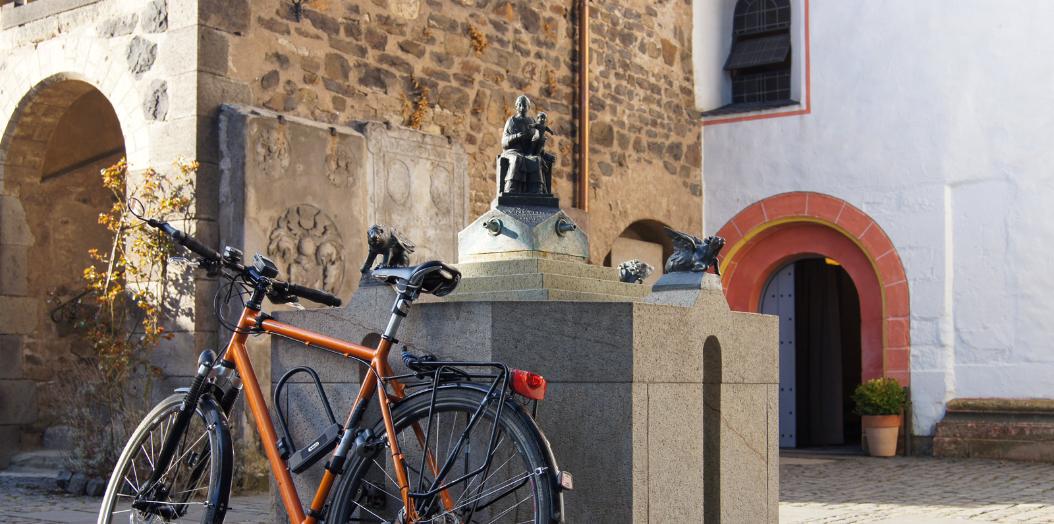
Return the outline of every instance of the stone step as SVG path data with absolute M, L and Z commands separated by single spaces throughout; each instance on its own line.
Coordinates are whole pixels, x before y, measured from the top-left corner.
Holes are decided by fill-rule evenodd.
M 16 454 L 11 459 L 7 471 L 57 471 L 68 467 L 69 450 L 45 449 L 39 450 L 27 451 Z
M 445 298 L 446 301 L 458 302 L 463 301 L 575 301 L 598 302 L 629 302 L 634 301 L 634 297 L 596 293 L 581 292 L 553 289 L 529 289 L 522 290 L 453 294 Z
M 455 265 L 462 273 L 463 278 L 468 278 L 498 276 L 505 276 L 536 273 L 555 274 L 602 280 L 618 281 L 618 268 L 592 265 L 578 262 L 571 262 L 542 258 L 521 258 L 517 259 L 495 261 L 463 263 Z
M 613 280 L 604 280 L 557 274 L 532 273 L 468 278 L 463 279 L 455 294 L 478 293 L 541 289 L 559 290 L 637 298 L 644 296 L 650 291 L 649 287 L 637 284 L 628 284 Z
M 9 469 L 0 472 L 0 489 L 22 489 L 46 491 L 56 490 L 61 488 L 60 481 L 60 472 L 57 470 L 35 470 L 31 469 L 16 471 Z

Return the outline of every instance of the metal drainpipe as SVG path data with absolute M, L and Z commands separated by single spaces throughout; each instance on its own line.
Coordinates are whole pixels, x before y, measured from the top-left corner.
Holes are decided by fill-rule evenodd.
M 579 25 L 578 29 L 579 37 L 579 69 L 578 73 L 579 91 L 578 140 L 579 144 L 578 163 L 577 207 L 584 211 L 588 211 L 589 189 L 589 49 L 589 0 L 579 0 Z

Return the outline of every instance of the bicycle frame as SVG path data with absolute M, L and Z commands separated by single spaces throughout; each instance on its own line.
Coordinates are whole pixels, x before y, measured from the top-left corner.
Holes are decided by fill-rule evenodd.
M 384 386 L 377 387 L 378 377 L 385 378 L 393 376 L 388 360 L 394 334 L 403 315 L 394 312 L 388 327 L 377 348 L 370 348 L 299 328 L 273 319 L 252 306 L 260 301 L 250 300 L 243 311 L 238 326 L 229 343 L 224 358 L 232 361 L 241 379 L 246 398 L 278 486 L 278 490 L 290 519 L 293 523 L 313 524 L 317 522 L 336 476 L 329 468 L 324 469 L 323 477 L 306 516 L 291 475 L 277 447 L 278 438 L 264 396 L 244 344 L 252 331 L 269 333 L 368 362 L 372 371 L 367 371 L 356 399 L 344 425 L 345 432 L 331 457 L 332 462 L 342 465 L 355 437 L 352 431 L 365 409 L 367 403 L 376 393 L 381 414 L 385 425 L 393 463 L 408 521 L 413 522 L 417 518 L 404 463 L 404 457 L 399 447 L 391 414 L 389 396 Z M 392 386 L 392 396 L 398 401 L 405 396 L 405 388 L 397 379 L 384 381 Z M 439 495 L 448 509 L 453 503 L 445 490 Z M 429 468 L 437 469 L 434 458 L 428 455 Z M 416 424 L 414 428 L 420 440 L 424 435 Z

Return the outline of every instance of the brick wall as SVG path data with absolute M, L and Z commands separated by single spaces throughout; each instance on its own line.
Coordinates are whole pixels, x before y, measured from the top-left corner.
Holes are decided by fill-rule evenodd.
M 516 96 L 526 92 L 540 111 L 546 111 L 557 136 L 548 145 L 558 157 L 553 184 L 565 208 L 571 205 L 575 179 L 577 38 L 574 0 L 508 1 L 476 0 L 312 0 L 298 22 L 287 0 L 201 0 L 202 56 L 227 57 L 226 77 L 243 86 L 244 102 L 333 124 L 370 119 L 411 126 L 460 141 L 469 155 L 471 214 L 481 214 L 494 196 L 494 158 L 500 151 L 500 132 Z M 693 105 L 690 51 L 691 6 L 688 0 L 631 0 L 596 2 L 591 6 L 591 213 L 581 219 L 590 235 L 593 260 L 601 261 L 618 235 L 633 221 L 649 218 L 698 233 L 701 227 L 701 137 Z

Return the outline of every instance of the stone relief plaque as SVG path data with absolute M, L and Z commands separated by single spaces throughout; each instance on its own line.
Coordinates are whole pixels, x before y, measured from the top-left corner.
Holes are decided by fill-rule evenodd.
M 279 217 L 269 235 L 267 255 L 274 260 L 290 281 L 336 294 L 340 292 L 345 273 L 345 245 L 333 220 L 319 208 L 309 204 L 301 204 L 289 208 Z
M 391 225 L 417 246 L 411 265 L 431 259 L 457 262 L 457 233 L 468 224 L 467 157 L 461 147 L 446 138 L 374 122 L 360 123 L 352 127 L 334 126 L 251 107 L 225 105 L 220 115 L 220 242 L 245 249 L 247 258 L 257 251 L 274 259 L 292 282 L 324 289 L 347 300 L 358 284 L 358 270 L 367 255 L 366 232 L 371 223 Z
M 411 257 L 411 265 L 431 259 L 440 259 L 451 263 L 457 261 L 457 234 L 468 222 L 468 198 L 467 157 L 460 145 L 443 137 L 418 132 L 410 129 L 386 126 L 380 123 L 370 122 L 356 126 L 366 137 L 369 155 L 369 221 L 396 227 L 405 238 L 416 244 L 416 251 Z
M 284 277 L 295 283 L 322 289 L 346 299 L 358 284 L 357 270 L 367 253 L 365 235 L 368 211 L 367 149 L 365 137 L 355 130 L 292 117 L 281 117 L 264 109 L 224 106 L 220 118 L 221 183 L 220 229 L 222 243 L 244 248 L 248 259 L 256 251 L 276 261 Z

